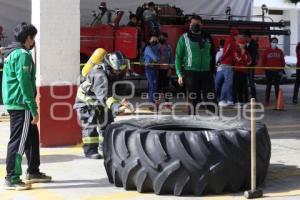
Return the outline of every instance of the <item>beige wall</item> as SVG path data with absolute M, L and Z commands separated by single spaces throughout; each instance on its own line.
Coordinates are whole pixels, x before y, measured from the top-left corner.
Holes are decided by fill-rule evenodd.
M 76 85 L 79 77 L 79 70 L 75 70 L 80 63 L 80 5 L 79 0 L 32 0 L 32 23 L 38 28 L 38 34 L 36 38 L 37 56 L 37 86 L 62 85 Z
M 13 39 L 13 30 L 15 26 L 19 23 L 24 21 L 26 22 L 30 22 L 31 20 L 30 12 L 31 8 L 31 0 L 0 0 L 0 26 L 4 27 L 5 34 L 9 37 L 6 41 L 6 43 L 7 43 Z

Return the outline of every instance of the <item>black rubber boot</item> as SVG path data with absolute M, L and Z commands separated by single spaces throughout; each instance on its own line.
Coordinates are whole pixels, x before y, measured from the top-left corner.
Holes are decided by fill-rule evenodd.
M 86 155 L 87 158 L 94 159 L 101 159 L 104 157 L 98 153 L 94 153 L 96 154 Z

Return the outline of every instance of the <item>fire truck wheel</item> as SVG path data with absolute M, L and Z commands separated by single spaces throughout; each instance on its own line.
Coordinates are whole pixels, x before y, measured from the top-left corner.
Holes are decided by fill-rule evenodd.
M 204 193 L 212 193 L 216 194 L 224 192 L 234 192 L 250 189 L 250 169 L 251 161 L 250 151 L 251 147 L 250 126 L 248 122 L 236 120 L 221 120 L 217 118 L 206 119 L 191 117 L 182 117 L 175 119 L 169 116 L 164 117 L 146 118 L 137 118 L 113 123 L 105 130 L 103 151 L 104 155 L 104 164 L 110 182 L 118 187 L 123 187 L 127 190 L 136 190 L 141 193 L 148 192 L 154 192 L 158 194 L 189 195 L 194 195 L 198 196 Z M 270 160 L 271 146 L 270 140 L 266 126 L 261 123 L 257 123 L 257 184 L 260 185 L 264 182 L 267 172 Z

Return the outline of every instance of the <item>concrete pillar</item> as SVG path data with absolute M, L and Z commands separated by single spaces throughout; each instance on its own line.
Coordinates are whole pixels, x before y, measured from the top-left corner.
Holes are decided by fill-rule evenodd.
M 291 56 L 296 56 L 296 54 L 295 49 L 297 44 L 300 40 L 300 11 L 297 9 L 295 9 L 290 11 L 289 10 L 291 23 L 290 30 L 291 28 L 291 34 L 290 39 L 291 37 L 291 43 L 290 48 Z
M 81 142 L 80 128 L 78 126 L 76 114 L 72 108 L 76 94 L 78 77 L 80 72 L 79 68 L 80 58 L 80 0 L 32 0 L 32 23 L 38 28 L 38 34 L 36 38 L 36 55 L 37 77 L 38 95 L 37 99 L 39 107 L 40 119 L 39 127 L 42 146 L 51 146 L 77 144 Z

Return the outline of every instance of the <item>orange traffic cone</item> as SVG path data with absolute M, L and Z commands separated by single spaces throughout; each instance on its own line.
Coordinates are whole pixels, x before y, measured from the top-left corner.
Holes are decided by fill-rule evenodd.
M 275 110 L 283 111 L 284 109 L 284 100 L 283 91 L 280 87 L 279 91 L 276 105 L 276 109 Z

